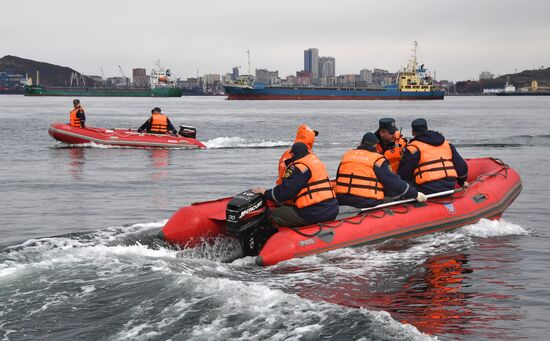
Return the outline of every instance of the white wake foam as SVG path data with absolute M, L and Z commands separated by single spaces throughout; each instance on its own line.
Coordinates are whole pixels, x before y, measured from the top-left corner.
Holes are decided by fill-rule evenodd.
M 291 144 L 286 141 L 274 141 L 258 139 L 247 139 L 240 137 L 217 137 L 209 140 L 204 143 L 207 147 L 212 149 L 227 148 L 266 148 L 273 147 L 290 146 Z
M 466 226 L 458 230 L 458 232 L 462 232 L 469 236 L 486 238 L 490 237 L 494 237 L 514 235 L 526 235 L 530 234 L 530 229 L 521 226 L 513 223 L 507 222 L 503 220 L 493 220 L 481 219 L 478 223 Z
M 431 339 L 428 335 L 423 334 L 410 324 L 403 324 L 393 319 L 389 313 L 363 309 L 351 309 L 328 303 L 307 300 L 260 283 L 250 283 L 225 278 L 189 276 L 184 274 L 178 277 L 173 285 L 184 290 L 185 294 L 165 308 L 158 317 L 152 319 L 146 315 L 151 303 L 145 301 L 136 309 L 132 310 L 129 323 L 116 335 L 115 339 L 125 340 L 129 338 L 145 338 L 158 335 L 164 330 L 170 330 L 181 321 L 195 314 L 199 308 L 208 303 L 209 311 L 190 329 L 177 337 L 193 340 L 244 339 L 293 340 L 308 339 L 317 339 L 324 328 L 338 330 L 337 326 L 346 324 L 350 320 L 359 322 L 349 328 L 357 329 L 354 334 L 374 334 L 386 336 L 391 339 L 416 340 Z
M 105 229 L 83 234 L 35 239 L 30 239 L 22 243 L 5 248 L 7 259 L 0 263 L 0 278 L 20 275 L 31 269 L 40 269 L 49 268 L 56 265 L 70 263 L 77 263 L 83 261 L 91 261 L 108 256 L 132 255 L 143 257 L 168 257 L 175 258 L 177 255 L 175 251 L 167 249 L 154 250 L 138 243 L 128 246 L 116 244 L 121 240 L 132 235 L 137 235 L 152 230 L 157 230 L 164 225 L 166 221 L 135 224 L 128 226 L 109 227 Z

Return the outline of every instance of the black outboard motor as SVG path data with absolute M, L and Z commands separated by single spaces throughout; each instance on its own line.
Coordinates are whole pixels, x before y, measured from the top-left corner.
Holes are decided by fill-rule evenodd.
M 253 256 L 258 255 L 265 242 L 277 231 L 272 225 L 269 219 L 269 215 L 270 211 L 264 198 L 261 194 L 256 194 L 249 190 L 238 194 L 231 199 L 227 206 L 226 213 L 226 229 L 228 234 L 236 236 L 239 240 L 244 256 Z
M 179 128 L 180 128 L 178 133 L 182 136 L 188 138 L 196 138 L 196 128 L 189 126 L 180 125 Z

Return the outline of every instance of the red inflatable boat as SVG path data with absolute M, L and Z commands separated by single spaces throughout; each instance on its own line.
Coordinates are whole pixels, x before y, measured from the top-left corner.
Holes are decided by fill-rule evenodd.
M 499 219 L 502 214 L 520 193 L 522 189 L 522 182 L 518 173 L 498 159 L 488 158 L 468 159 L 470 187 L 463 191 L 457 189 L 453 195 L 431 199 L 423 204 L 415 203 L 387 204 L 383 207 L 361 212 L 351 212 L 335 221 L 299 228 L 280 227 L 263 245 L 257 255 L 256 262 L 260 265 L 272 265 L 284 260 L 311 255 L 340 248 L 377 242 L 392 238 L 409 238 L 429 233 L 449 230 L 477 222 L 482 218 Z M 166 224 L 159 235 L 166 241 L 185 247 L 193 247 L 210 238 L 226 233 L 226 224 L 230 225 L 229 210 L 226 218 L 226 209 L 231 198 L 192 204 L 177 211 Z M 255 204 L 240 212 L 238 217 L 257 215 L 259 206 Z
M 120 129 L 112 129 L 88 127 L 84 128 L 75 127 L 62 123 L 55 123 L 50 126 L 48 133 L 55 139 L 62 142 L 75 145 L 93 142 L 97 144 L 105 145 L 147 148 L 180 148 L 184 149 L 205 148 L 204 144 L 192 136 L 196 134 L 194 128 L 181 126 L 180 133 L 189 134 L 188 137 L 182 136 L 140 133 L 134 130 Z

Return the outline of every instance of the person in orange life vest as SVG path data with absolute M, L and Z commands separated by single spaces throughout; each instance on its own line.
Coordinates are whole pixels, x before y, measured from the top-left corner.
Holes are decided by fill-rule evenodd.
M 415 198 L 420 202 L 426 201 L 426 196 L 422 193 L 417 191 L 415 187 L 402 180 L 399 176 L 392 172 L 388 161 L 383 155 L 378 153 L 376 147 L 379 142 L 378 138 L 374 133 L 368 132 L 363 137 L 361 143 L 356 149 L 346 152 L 343 157 L 338 168 L 335 191 L 340 205 L 352 206 L 358 208 L 372 207 L 383 203 L 385 196 L 385 192 L 398 193 L 396 197 Z
M 167 116 L 161 113 L 161 109 L 158 107 L 156 107 L 151 110 L 152 115 L 138 130 L 139 133 L 144 132 L 156 134 L 165 134 L 171 131 L 174 135 L 178 133 L 170 121 Z
M 394 118 L 383 118 L 379 120 L 379 128 L 375 133 L 379 140 L 379 142 L 376 146 L 377 152 L 384 155 L 388 161 L 394 173 L 397 173 L 402 155 L 402 151 L 405 147 L 408 141 L 400 135 L 402 134 L 397 130 Z
M 314 141 L 316 136 L 318 136 L 319 132 L 310 128 L 310 127 L 305 124 L 303 124 L 298 127 L 294 143 L 301 142 L 307 145 L 310 152 L 312 152 Z M 278 177 L 276 181 L 277 186 L 281 184 L 286 169 L 288 165 L 287 161 L 291 158 L 290 149 L 289 147 L 282 155 L 279 160 L 278 169 Z
M 405 180 L 410 182 L 416 184 L 417 188 L 427 194 L 440 192 L 454 189 L 456 184 L 467 188 L 468 165 L 457 151 L 455 147 L 447 141 L 443 135 L 439 133 L 428 129 L 428 125 L 425 119 L 420 118 L 412 121 L 412 133 L 414 137 L 409 143 L 404 151 L 398 174 Z
M 85 114 L 84 108 L 81 105 L 79 99 L 74 99 L 73 101 L 73 105 L 74 107 L 70 113 L 70 125 L 74 127 L 80 127 L 84 128 L 86 119 Z
M 316 155 L 310 152 L 306 144 L 299 142 L 293 145 L 291 149 L 291 157 L 281 184 L 271 189 L 256 188 L 252 191 L 265 195 L 266 199 L 274 201 L 281 206 L 272 210 L 272 218 L 274 223 L 279 226 L 293 227 L 304 226 L 334 220 L 338 214 L 339 210 L 338 202 L 333 191 L 325 166 Z M 282 204 L 291 200 L 291 205 Z

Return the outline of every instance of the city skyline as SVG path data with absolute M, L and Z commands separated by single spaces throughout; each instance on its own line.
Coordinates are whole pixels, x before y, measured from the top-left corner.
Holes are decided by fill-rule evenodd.
M 186 78 L 201 74 L 230 72 L 234 65 L 242 66 L 241 73 L 247 70 L 247 49 L 252 53 L 252 69 L 278 70 L 280 76 L 290 75 L 303 68 L 303 51 L 311 46 L 317 48 L 322 56 L 332 56 L 338 60 L 337 74 L 355 74 L 364 69 L 378 68 L 396 71 L 407 64 L 413 40 L 419 42 L 419 61 L 437 73 L 437 78 L 453 80 L 476 79 L 481 71 L 489 71 L 494 74 L 504 74 L 548 65 L 547 52 L 550 39 L 550 25 L 546 19 L 550 4 L 544 1 L 529 1 L 521 4 L 511 1 L 466 1 L 455 4 L 432 1 L 417 1 L 413 7 L 403 1 L 370 4 L 347 0 L 332 6 L 310 1 L 292 2 L 285 0 L 271 4 L 242 1 L 237 4 L 188 2 L 162 1 L 159 6 L 142 1 L 129 1 L 82 3 L 57 0 L 30 6 L 16 2 L 4 3 L 3 7 L 10 15 L 0 23 L 3 34 L 0 40 L 3 55 L 9 54 L 59 65 L 66 65 L 86 74 L 99 74 L 102 67 L 107 75 L 118 75 L 118 65 L 122 65 L 128 74 L 133 67 L 151 68 L 157 59 L 174 71 L 177 77 Z M 68 26 L 69 18 L 76 18 L 83 24 Z

